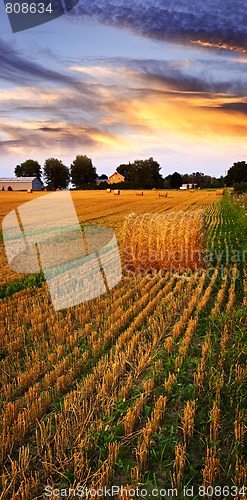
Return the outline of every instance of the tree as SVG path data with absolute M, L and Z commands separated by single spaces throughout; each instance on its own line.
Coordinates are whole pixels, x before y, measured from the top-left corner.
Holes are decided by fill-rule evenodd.
M 234 182 L 235 183 L 247 182 L 247 163 L 244 161 L 238 161 L 240 162 L 235 162 L 232 167 L 228 170 L 226 178 L 226 183 L 228 186 L 232 186 Z
M 122 164 L 117 167 L 116 171 L 121 174 L 125 176 L 128 182 L 133 182 L 131 178 L 131 175 L 133 178 L 133 164 L 130 163 L 130 162 L 127 164 Z
M 58 188 L 67 188 L 70 180 L 69 169 L 59 160 L 55 158 L 50 158 L 45 161 L 44 168 L 44 177 L 46 182 L 49 189 L 54 190 Z
M 177 189 L 181 187 L 183 182 L 181 174 L 177 173 L 179 172 L 175 172 L 171 175 L 170 180 L 170 185 L 172 189 Z
M 215 184 L 216 180 L 215 178 L 208 175 L 204 175 L 199 185 L 202 189 L 206 189 L 209 188 L 214 187 L 214 182 Z M 216 187 L 221 187 L 219 183 L 219 186 L 218 183 Z M 224 186 L 224 183 L 223 184 Z
M 198 187 L 203 187 L 205 184 L 205 177 L 204 173 L 200 172 L 193 172 L 192 174 L 188 174 L 188 173 L 182 175 L 182 183 L 185 184 L 193 184 L 197 186 Z
M 169 175 L 164 179 L 163 184 L 163 189 L 170 189 L 170 178 L 171 176 Z
M 182 184 L 191 184 L 193 181 L 193 175 L 191 174 L 185 173 L 187 174 L 183 174 L 182 177 Z
M 216 178 L 205 174 L 201 172 L 195 172 L 197 173 L 189 174 L 187 173 L 182 175 L 182 183 L 185 184 L 194 184 L 198 187 L 203 189 L 212 188 L 219 188 L 224 187 L 225 183 L 224 177 L 222 175 L 220 178 Z
M 77 189 L 83 188 L 86 184 L 94 183 L 97 177 L 96 168 L 93 166 L 91 158 L 89 158 L 85 155 L 77 155 L 76 158 L 71 165 L 70 172 L 71 176 L 71 180 Z
M 120 165 L 116 170 L 123 175 L 127 176 L 128 182 L 130 182 L 137 187 L 150 188 L 157 187 L 162 187 L 163 180 L 160 171 L 161 168 L 158 162 L 156 162 L 151 156 L 149 159 L 143 160 L 136 160 L 132 163 Z
M 233 188 L 234 186 L 234 192 L 236 192 L 238 194 L 246 193 L 247 191 L 247 182 L 243 182 L 239 183 L 234 183 Z
M 106 174 L 102 174 L 98 176 L 98 179 L 103 180 L 108 180 L 108 176 Z
M 19 165 L 16 166 L 14 172 L 16 177 L 37 177 L 40 181 L 41 179 L 41 174 L 42 174 L 40 165 L 37 161 L 30 159 L 29 159 Z
M 196 185 L 197 187 L 201 187 L 203 183 L 204 177 L 204 173 L 200 172 L 197 172 L 192 174 L 192 184 Z

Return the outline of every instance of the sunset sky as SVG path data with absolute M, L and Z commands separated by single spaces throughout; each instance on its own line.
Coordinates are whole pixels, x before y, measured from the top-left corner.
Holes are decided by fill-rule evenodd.
M 181 173 L 198 171 L 217 176 L 224 175 L 233 162 L 247 159 L 247 1 L 192 0 L 111 0 L 80 0 L 76 7 L 67 15 L 35 28 L 13 34 L 2 1 L 0 5 L 0 137 L 1 158 L 0 169 L 1 176 L 12 176 L 15 165 L 29 158 L 37 159 L 42 165 L 45 159 L 54 155 L 69 166 L 77 154 L 85 154 L 91 157 L 98 173 L 111 174 L 119 164 L 152 156 L 161 164 L 163 177 L 176 170 Z

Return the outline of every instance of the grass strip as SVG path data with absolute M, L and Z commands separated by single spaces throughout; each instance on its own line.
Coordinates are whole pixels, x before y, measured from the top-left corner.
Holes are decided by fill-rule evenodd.
M 30 275 L 30 276 L 22 278 L 17 278 L 19 279 L 4 284 L 4 285 L 0 287 L 0 299 L 3 299 L 9 297 L 22 290 L 28 289 L 31 288 L 40 288 L 45 281 L 45 278 L 43 273 L 39 273 L 39 274 Z

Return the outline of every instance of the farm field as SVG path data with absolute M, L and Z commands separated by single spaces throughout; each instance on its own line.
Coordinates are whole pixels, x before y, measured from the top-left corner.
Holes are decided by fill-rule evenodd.
M 0 499 L 25 500 L 68 497 L 108 498 L 101 492 L 115 485 L 123 488 L 123 492 L 114 490 L 111 496 L 119 500 L 126 498 L 247 498 L 247 448 L 246 444 L 247 414 L 246 380 L 247 376 L 247 275 L 245 250 L 247 241 L 245 207 L 234 203 L 231 195 L 217 196 L 215 191 L 168 191 L 168 197 L 158 198 L 158 192 L 148 191 L 141 198 L 134 192 L 124 191 L 118 196 L 101 191 L 74 191 L 72 196 L 80 223 L 107 226 L 115 230 L 123 264 L 126 235 L 123 231 L 124 220 L 130 213 L 168 215 L 167 244 L 178 245 L 182 237 L 184 242 L 199 220 L 195 213 L 203 217 L 204 243 L 211 261 L 190 272 L 165 270 L 162 276 L 157 273 L 130 274 L 124 270 L 122 279 L 117 286 L 101 296 L 73 307 L 55 312 L 43 276 L 30 276 L 14 273 L 8 266 L 2 237 L 0 244 L 0 326 L 1 332 L 0 383 L 1 438 L 0 457 L 2 472 Z M 44 194 L 4 192 L 0 197 L 1 221 L 8 212 L 21 204 Z M 145 245 L 154 245 L 151 236 L 145 240 Z M 177 224 L 181 213 L 182 224 Z
M 111 227 L 115 231 L 119 242 L 121 243 L 122 235 L 122 228 L 125 218 L 132 212 L 139 214 L 146 212 L 165 213 L 165 212 L 182 210 L 186 211 L 191 210 L 196 206 L 201 208 L 211 204 L 219 199 L 218 198 L 215 191 L 203 191 L 191 193 L 177 191 L 169 194 L 169 198 L 158 198 L 158 192 L 145 191 L 145 196 L 141 198 L 137 196 L 135 191 L 121 191 L 121 196 L 114 196 L 113 193 L 109 194 L 104 191 L 71 191 L 78 218 L 81 224 L 86 223 L 98 224 L 104 226 Z M 42 192 L 33 192 L 32 194 L 24 192 L 1 192 L 0 203 L 0 224 L 5 215 L 22 204 L 26 203 L 31 200 L 47 194 Z M 0 278 L 0 286 L 9 281 L 22 277 L 22 275 L 15 273 L 9 268 L 4 250 L 2 235 L 0 234 L 0 263 L 2 271 Z

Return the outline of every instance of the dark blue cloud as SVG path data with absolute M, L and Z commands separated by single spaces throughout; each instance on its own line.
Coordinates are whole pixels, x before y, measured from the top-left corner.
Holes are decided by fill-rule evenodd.
M 221 108 L 224 110 L 227 110 L 247 115 L 247 102 L 237 102 L 231 103 L 232 102 L 228 103 L 222 104 Z
M 247 0 L 238 0 L 234 2 L 230 0 L 206 0 L 202 1 L 196 0 L 147 0 L 143 1 L 135 0 L 89 0 L 81 0 L 69 15 L 74 16 L 83 16 L 96 18 L 99 22 L 115 26 L 124 27 L 141 34 L 159 40 L 167 40 L 181 42 L 200 41 L 222 46 L 227 45 L 234 50 L 247 50 Z
M 219 62 L 213 59 L 199 60 L 201 59 L 189 60 L 153 60 L 149 59 L 145 60 L 133 60 L 130 59 L 126 61 L 126 66 L 140 74 L 140 78 L 145 84 L 145 88 L 148 89 L 148 82 L 156 82 L 180 92 L 203 92 L 212 94 L 219 93 L 224 93 L 245 96 L 247 93 L 247 80 L 246 65 L 237 64 L 234 60 L 227 60 L 221 61 L 221 65 L 219 68 Z

